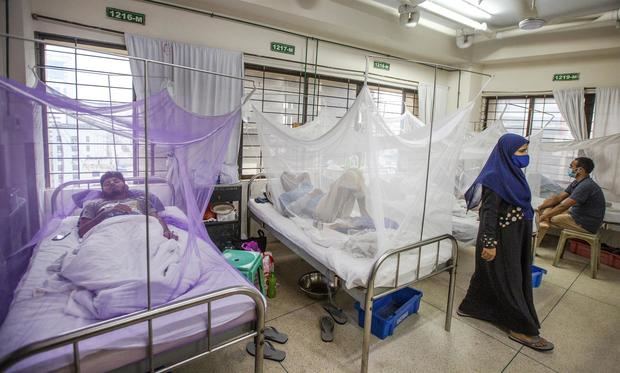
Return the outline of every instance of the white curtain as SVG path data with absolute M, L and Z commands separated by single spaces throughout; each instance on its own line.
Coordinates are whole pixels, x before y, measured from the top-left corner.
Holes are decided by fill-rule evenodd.
M 588 138 L 588 134 L 584 108 L 585 106 L 584 88 L 571 88 L 569 89 L 554 89 L 553 94 L 557 105 L 563 118 L 568 125 L 575 140 L 583 140 Z
M 155 93 L 168 86 L 172 91 L 175 101 L 186 110 L 203 115 L 216 115 L 228 113 L 241 105 L 243 93 L 243 81 L 185 69 L 149 63 L 148 74 L 148 94 Z M 222 74 L 243 77 L 243 53 L 176 42 L 161 40 L 135 35 L 126 34 L 126 44 L 130 56 L 141 57 L 214 72 Z M 238 161 L 239 147 L 241 132 L 241 115 L 239 115 L 238 124 L 232 134 L 227 153 L 220 177 L 220 182 L 224 184 L 239 182 Z M 138 98 L 144 97 L 144 63 L 140 61 L 132 61 L 131 66 L 135 86 Z
M 172 43 L 169 41 L 149 38 L 136 35 L 132 35 L 126 34 L 126 44 L 129 55 L 142 58 L 169 63 L 173 63 L 172 48 Z M 148 94 L 153 94 L 158 92 L 167 87 L 172 78 L 172 68 L 166 65 L 149 63 L 148 68 Z M 130 66 L 133 77 L 134 89 L 138 100 L 143 100 L 145 87 L 144 70 L 145 65 L 144 61 L 130 59 Z
M 616 134 L 620 133 L 620 86 L 613 88 L 597 88 L 596 93 L 593 124 L 593 138 Z M 596 168 L 597 179 L 603 188 L 607 193 L 611 192 L 616 199 L 620 198 L 620 172 L 618 164 L 620 157 L 620 146 L 608 147 L 602 150 Z
M 423 84 L 424 83 L 418 85 L 419 111 L 419 119 L 423 121 L 425 124 L 430 125 L 433 115 L 431 114 L 433 111 L 433 85 Z M 434 120 L 435 122 L 445 116 L 447 112 L 448 90 L 446 86 L 437 85 L 436 88 L 434 114 Z

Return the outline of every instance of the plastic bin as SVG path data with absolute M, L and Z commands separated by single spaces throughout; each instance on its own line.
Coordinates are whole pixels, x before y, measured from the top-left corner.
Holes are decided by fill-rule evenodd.
M 542 281 L 543 275 L 547 273 L 547 270 L 543 268 L 538 267 L 534 265 L 532 265 L 532 286 L 533 288 L 537 288 L 541 285 Z
M 371 332 L 380 339 L 384 339 L 393 334 L 395 327 L 399 324 L 411 314 L 417 313 L 423 293 L 415 289 L 409 288 L 404 288 L 384 297 L 378 299 L 373 302 L 373 312 L 372 317 Z M 356 301 L 355 306 L 358 312 L 358 322 L 361 327 L 364 327 L 365 310 L 362 309 L 360 303 Z

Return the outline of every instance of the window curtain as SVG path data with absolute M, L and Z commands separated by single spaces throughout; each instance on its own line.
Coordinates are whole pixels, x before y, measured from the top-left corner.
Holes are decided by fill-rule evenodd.
M 593 124 L 593 137 L 596 138 L 620 133 L 620 86 L 613 88 L 597 88 L 596 93 Z M 597 173 L 597 179 L 603 188 L 607 191 L 611 192 L 618 202 L 620 199 L 620 172 L 618 165 L 618 161 L 620 158 L 620 148 L 607 147 L 598 154 L 598 161 L 596 165 Z
M 433 111 L 433 85 L 423 84 L 419 84 L 418 88 L 419 110 L 419 119 L 423 121 L 425 124 L 429 125 L 433 119 L 433 115 L 431 114 Z M 439 120 L 446 115 L 448 98 L 448 87 L 439 85 L 437 85 L 435 98 L 434 119 L 435 121 Z
M 575 140 L 584 140 L 588 138 L 588 134 L 585 113 L 585 103 L 584 88 L 571 88 L 569 89 L 554 89 L 553 92 L 554 98 L 562 116 L 569 127 L 572 135 Z
M 243 91 L 243 81 L 175 67 L 148 63 L 148 93 L 153 94 L 165 88 L 169 88 L 175 101 L 186 110 L 203 115 L 213 116 L 227 113 L 241 106 Z M 239 52 L 150 38 L 137 35 L 126 34 L 126 44 L 130 56 L 145 58 L 234 76 L 243 77 L 243 54 Z M 239 182 L 238 158 L 241 130 L 241 115 L 239 113 L 238 124 L 232 134 L 220 176 L 220 182 L 224 184 Z M 137 96 L 139 100 L 144 97 L 144 61 L 130 61 Z

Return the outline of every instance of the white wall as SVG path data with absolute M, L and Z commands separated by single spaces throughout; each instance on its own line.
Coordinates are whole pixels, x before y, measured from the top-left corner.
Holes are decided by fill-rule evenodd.
M 365 57 L 369 52 L 330 43 L 320 42 L 310 37 L 308 41 L 308 50 L 306 55 L 306 37 L 298 36 L 278 31 L 211 17 L 204 15 L 145 3 L 114 0 L 103 2 L 95 0 L 31 0 L 33 12 L 44 15 L 112 29 L 129 33 L 134 33 L 152 37 L 205 45 L 212 47 L 239 50 L 247 53 L 270 57 L 282 58 L 300 63 L 292 66 L 302 69 L 304 60 L 313 63 L 318 53 L 317 64 L 364 71 L 365 66 Z M 34 22 L 34 29 L 38 31 L 124 44 L 123 38 L 117 35 L 76 28 L 41 20 Z M 384 60 L 392 65 L 390 71 L 376 70 L 371 66 L 370 71 L 401 78 L 433 84 L 433 69 L 425 66 L 395 61 Z M 105 6 L 115 7 L 140 12 L 146 14 L 146 26 L 136 25 L 107 18 L 105 14 Z M 269 43 L 273 41 L 294 45 L 297 49 L 294 56 L 271 52 Z M 334 71 L 329 74 L 362 79 L 361 75 L 352 76 Z M 447 78 L 437 84 L 447 85 L 451 83 Z M 262 62 L 248 56 L 247 62 Z M 268 61 L 271 66 L 278 67 L 278 62 Z M 291 64 L 279 64 L 283 67 L 291 67 Z
M 496 75 L 487 89 L 489 91 L 530 91 L 551 90 L 555 88 L 584 87 L 620 86 L 620 54 L 590 57 L 588 56 L 580 57 L 562 58 L 505 64 L 488 65 L 483 68 L 484 73 Z M 571 73 L 573 72 L 581 73 L 578 81 L 552 81 L 554 73 Z

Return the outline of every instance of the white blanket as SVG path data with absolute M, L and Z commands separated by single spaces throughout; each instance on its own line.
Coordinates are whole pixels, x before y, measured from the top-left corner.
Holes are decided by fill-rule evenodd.
M 106 319 L 147 308 L 147 238 L 150 246 L 150 280 L 151 302 L 153 306 L 165 303 L 186 292 L 201 277 L 200 262 L 184 256 L 185 245 L 175 240 L 169 240 L 163 236 L 163 230 L 156 218 L 149 217 L 148 237 L 146 226 L 146 217 L 142 215 L 127 215 L 108 218 L 87 232 L 76 249 L 61 256 L 54 265 L 48 268 L 52 276 L 45 287 L 49 289 L 70 286 L 72 291 L 64 312 L 80 317 L 93 319 Z

